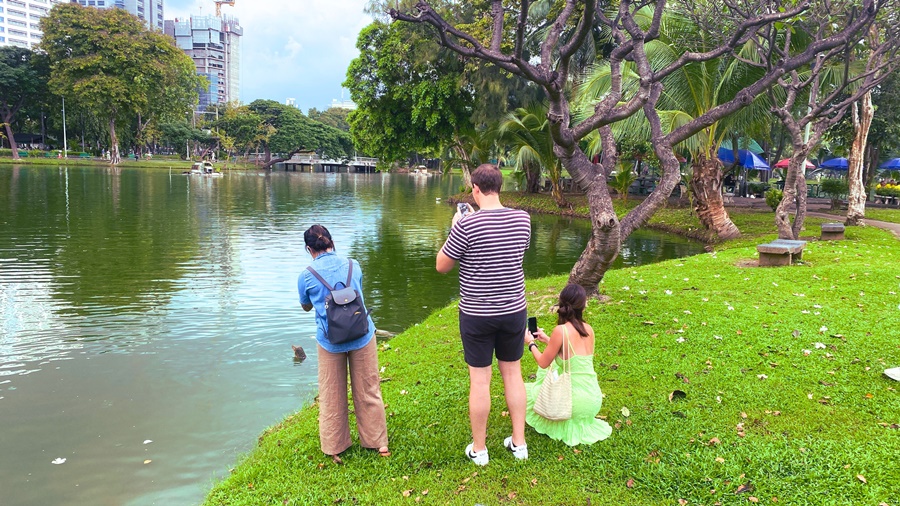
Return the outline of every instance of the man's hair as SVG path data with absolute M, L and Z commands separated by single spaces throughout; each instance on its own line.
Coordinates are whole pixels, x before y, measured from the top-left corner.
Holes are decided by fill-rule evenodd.
M 498 167 L 492 164 L 482 164 L 476 168 L 471 177 L 472 185 L 477 185 L 482 193 L 486 194 L 499 193 L 502 185 L 502 175 Z

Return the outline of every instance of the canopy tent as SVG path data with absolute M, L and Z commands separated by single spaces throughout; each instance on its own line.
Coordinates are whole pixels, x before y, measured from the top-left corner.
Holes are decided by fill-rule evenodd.
M 750 150 L 738 150 L 738 165 L 748 169 L 765 170 L 770 170 L 770 166 L 761 158 Z M 729 164 L 735 162 L 733 150 L 728 148 L 721 147 L 718 151 L 718 158 L 724 163 Z
M 900 169 L 900 158 L 895 158 L 882 163 L 879 167 L 880 169 L 895 170 Z
M 791 159 L 787 158 L 781 160 L 774 165 L 775 168 L 788 168 L 790 160 Z M 805 160 L 805 169 L 814 169 L 817 167 L 808 160 Z
M 762 147 L 754 140 L 751 138 L 740 138 L 738 141 L 738 148 L 750 151 L 756 154 L 762 154 L 764 151 Z M 721 143 L 720 147 L 730 150 L 733 148 L 732 144 L 731 139 L 726 139 Z
M 820 164 L 819 168 L 826 168 L 836 170 L 847 170 L 849 166 L 847 159 L 842 157 L 837 157 L 826 161 Z

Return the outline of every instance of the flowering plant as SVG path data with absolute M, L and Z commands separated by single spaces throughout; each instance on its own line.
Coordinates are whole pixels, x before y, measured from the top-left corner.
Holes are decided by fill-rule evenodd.
M 875 187 L 875 193 L 876 195 L 896 197 L 900 197 L 900 184 L 880 183 Z

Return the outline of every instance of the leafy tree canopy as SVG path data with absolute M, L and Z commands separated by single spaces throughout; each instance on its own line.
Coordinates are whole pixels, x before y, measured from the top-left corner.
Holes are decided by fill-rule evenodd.
M 326 110 L 321 112 L 314 108 L 309 109 L 308 114 L 309 118 L 342 131 L 349 132 L 350 126 L 347 120 L 347 117 L 351 110 L 337 107 L 331 107 Z
M 263 125 L 271 127 L 271 135 L 264 140 L 270 151 L 280 153 L 287 153 L 301 148 L 315 150 L 327 157 L 336 159 L 349 158 L 354 152 L 353 143 L 349 135 L 345 132 L 310 119 L 297 109 L 271 100 L 257 100 L 248 105 L 248 109 L 262 120 Z
M 351 63 L 344 86 L 350 89 L 352 98 L 359 108 L 349 114 L 350 131 L 356 144 L 363 151 L 387 162 L 401 160 L 410 152 L 434 152 L 449 141 L 460 127 L 468 126 L 473 110 L 474 94 L 466 85 L 462 75 L 464 64 L 460 58 L 445 50 L 439 50 L 436 44 L 423 36 L 421 27 L 404 24 L 389 25 L 376 21 L 361 31 L 356 43 L 361 55 Z M 428 57 L 438 52 L 441 57 Z

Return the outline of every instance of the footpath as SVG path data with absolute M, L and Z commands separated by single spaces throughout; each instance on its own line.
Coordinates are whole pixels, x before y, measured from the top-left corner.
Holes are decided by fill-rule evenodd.
M 828 219 L 838 222 L 843 222 L 845 214 L 833 214 L 827 211 L 831 211 L 831 203 L 830 199 L 818 198 L 810 198 L 807 202 L 807 216 L 812 217 Z M 732 202 L 726 204 L 726 208 L 770 209 L 764 200 L 766 199 L 734 197 Z M 864 221 L 865 225 L 874 227 L 890 231 L 900 240 L 900 224 L 896 223 L 887 222 L 865 218 Z M 896 207 L 889 207 L 882 205 L 876 205 L 868 204 L 867 207 L 880 208 L 889 208 L 896 209 Z

